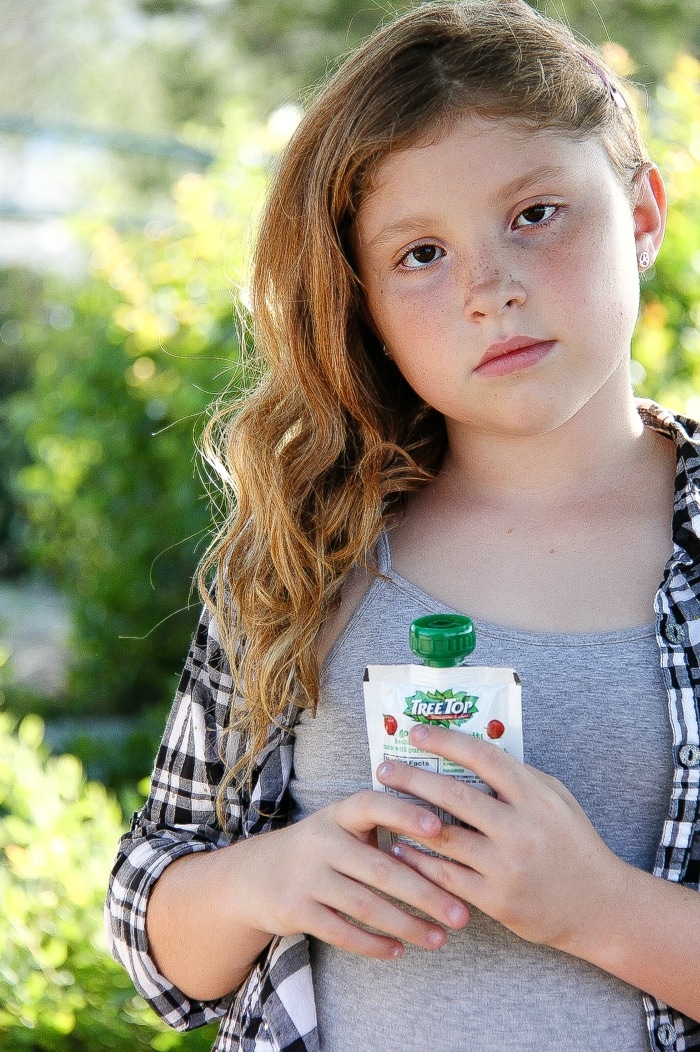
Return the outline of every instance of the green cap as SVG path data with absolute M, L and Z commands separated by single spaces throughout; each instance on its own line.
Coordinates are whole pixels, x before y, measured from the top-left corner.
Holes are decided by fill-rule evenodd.
M 409 640 L 412 652 L 427 665 L 433 667 L 451 667 L 459 665 L 474 650 L 476 643 L 476 634 L 472 620 L 468 617 L 456 614 L 437 614 L 422 617 L 413 621 L 410 627 Z

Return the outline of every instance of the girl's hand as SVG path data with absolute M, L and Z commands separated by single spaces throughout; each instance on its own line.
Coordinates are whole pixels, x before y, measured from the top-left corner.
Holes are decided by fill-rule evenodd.
M 383 763 L 378 770 L 379 780 L 388 787 L 434 804 L 473 828 L 445 824 L 430 846 L 445 858 L 434 857 L 403 844 L 394 846 L 394 853 L 430 881 L 475 906 L 526 940 L 546 944 L 580 956 L 581 933 L 604 924 L 604 917 L 616 888 L 625 887 L 627 866 L 605 844 L 574 797 L 557 779 L 519 762 L 488 742 L 450 730 L 421 726 L 410 730 L 411 743 L 472 770 L 498 794 L 497 799 L 448 775 L 435 774 L 402 762 Z
M 465 926 L 470 914 L 464 902 L 376 846 L 376 830 L 378 825 L 430 845 L 444 833 L 440 819 L 425 808 L 394 796 L 370 790 L 356 793 L 280 830 L 256 836 L 235 846 L 249 878 L 236 886 L 237 910 L 243 909 L 250 925 L 273 936 L 304 932 L 348 951 L 379 959 L 401 956 L 404 942 L 435 950 L 446 942 L 445 926 L 455 929 Z M 431 916 L 438 924 L 413 914 L 406 906 Z M 365 931 L 361 924 L 386 934 Z

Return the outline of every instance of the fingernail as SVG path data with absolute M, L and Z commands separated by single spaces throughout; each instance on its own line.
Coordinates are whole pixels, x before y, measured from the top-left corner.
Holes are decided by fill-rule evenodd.
M 390 762 L 384 762 L 377 768 L 377 773 L 378 777 L 388 777 L 391 773 L 393 769 L 393 764 Z
M 430 812 L 426 812 L 420 819 L 420 826 L 425 832 L 433 834 L 438 833 L 442 827 L 442 823 L 438 817 Z
M 424 726 L 419 725 L 411 729 L 410 737 L 414 741 L 418 742 L 423 741 L 426 737 L 428 733 L 428 729 Z
M 466 908 L 455 904 L 448 909 L 448 916 L 450 924 L 454 926 L 457 926 L 463 923 L 467 914 Z
M 403 945 L 397 945 L 392 948 L 391 953 L 391 958 L 397 959 L 403 956 L 404 950 Z
M 445 941 L 445 933 L 440 929 L 432 929 L 428 935 L 428 942 L 430 946 L 437 948 L 443 945 Z

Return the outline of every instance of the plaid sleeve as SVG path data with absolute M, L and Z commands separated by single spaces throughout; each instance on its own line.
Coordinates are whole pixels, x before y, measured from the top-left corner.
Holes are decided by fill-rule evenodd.
M 111 875 L 105 909 L 106 932 L 111 953 L 127 969 L 137 989 L 164 1021 L 177 1030 L 188 1030 L 220 1018 L 229 1009 L 233 996 L 210 1002 L 197 1002 L 188 998 L 160 973 L 149 951 L 146 930 L 146 910 L 150 891 L 167 866 L 177 859 L 194 852 L 216 850 L 241 836 L 241 802 L 230 797 L 226 830 L 217 825 L 214 810 L 217 788 L 225 772 L 219 753 L 222 735 L 231 706 L 232 686 L 228 665 L 219 645 L 214 623 L 206 609 L 200 620 L 164 734 L 152 776 L 150 794 L 143 808 L 134 815 L 129 832 L 120 841 L 117 859 Z

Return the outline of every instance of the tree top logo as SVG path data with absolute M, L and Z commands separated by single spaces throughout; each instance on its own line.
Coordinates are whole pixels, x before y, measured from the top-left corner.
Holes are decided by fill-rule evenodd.
M 444 691 L 435 690 L 430 692 L 418 691 L 410 697 L 406 698 L 406 707 L 403 714 L 417 722 L 446 727 L 459 726 L 473 717 L 478 711 L 477 704 L 478 698 L 463 691 L 454 692 L 450 688 Z

